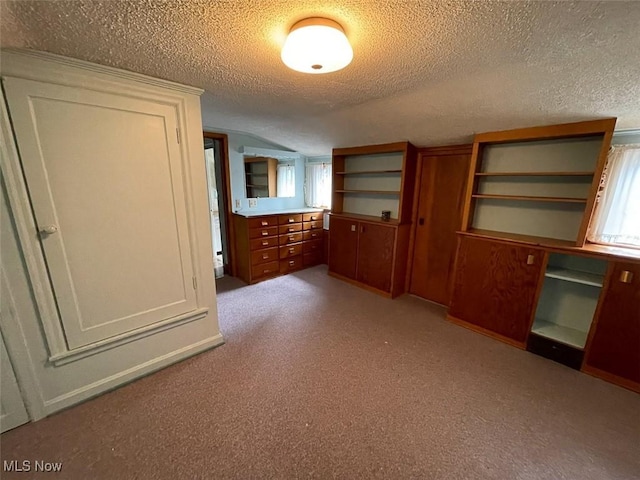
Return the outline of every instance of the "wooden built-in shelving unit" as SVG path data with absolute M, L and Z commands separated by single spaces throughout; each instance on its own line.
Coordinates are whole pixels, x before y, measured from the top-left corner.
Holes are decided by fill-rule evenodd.
M 468 181 L 462 231 L 483 231 L 539 237 L 571 242 L 578 247 L 584 244 L 615 123 L 615 118 L 546 127 L 538 127 L 476 135 Z
M 333 192 L 329 239 L 329 274 L 390 297 L 394 297 L 405 292 L 406 269 L 417 163 L 415 148 L 408 141 L 389 144 L 333 149 Z M 382 211 L 390 211 L 390 219 L 382 220 Z

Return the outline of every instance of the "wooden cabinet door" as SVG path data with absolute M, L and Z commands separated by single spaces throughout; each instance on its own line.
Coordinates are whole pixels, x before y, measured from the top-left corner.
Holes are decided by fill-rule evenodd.
M 624 380 L 618 383 L 640 391 L 640 265 L 617 262 L 611 266 L 606 289 L 602 296 L 599 310 L 590 343 L 587 347 L 585 363 L 585 370 L 596 369 Z M 633 382 L 636 386 L 628 384 L 625 380 Z M 630 272 L 631 276 L 623 272 Z
M 357 280 L 372 287 L 389 293 L 391 289 L 391 278 L 393 263 L 393 257 L 395 236 L 396 228 L 390 226 L 365 223 L 361 223 L 358 247 Z
M 492 333 L 509 343 L 524 347 L 533 313 L 544 254 L 542 250 L 523 246 L 512 245 L 488 240 L 461 236 L 458 250 L 455 277 L 449 315 L 455 319 L 480 327 L 483 331 Z M 533 263 L 528 265 L 529 254 Z
M 329 248 L 329 271 L 352 279 L 356 279 L 356 269 L 358 242 L 358 229 L 359 225 L 357 221 L 331 216 L 330 221 Z
M 461 223 L 465 191 L 470 159 L 470 153 L 459 155 L 436 155 L 422 156 L 422 169 L 418 209 L 418 221 L 416 226 L 410 286 L 410 293 L 444 305 L 449 305 L 450 295 L 450 276 L 453 272 L 457 240 L 456 233 Z

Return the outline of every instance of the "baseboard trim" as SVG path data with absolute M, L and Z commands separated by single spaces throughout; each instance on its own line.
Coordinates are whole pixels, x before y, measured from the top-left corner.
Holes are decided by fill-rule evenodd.
M 350 284 L 371 292 L 382 296 L 390 299 L 394 298 L 390 292 L 381 290 L 358 281 L 334 272 L 328 271 L 328 275 L 335 278 L 343 281 Z
M 637 393 L 640 393 L 640 384 L 633 381 L 608 372 L 599 369 L 588 365 L 583 365 L 581 370 L 582 372 L 610 383 L 612 383 Z
M 446 318 L 451 322 L 455 324 L 502 342 L 521 349 L 526 351 L 526 342 L 521 342 L 499 334 L 487 329 L 452 316 L 448 314 Z
M 121 386 L 127 383 L 195 355 L 224 344 L 222 333 L 169 353 L 123 371 L 106 378 L 51 399 L 44 402 L 45 414 L 49 415 L 60 410 L 67 408 Z

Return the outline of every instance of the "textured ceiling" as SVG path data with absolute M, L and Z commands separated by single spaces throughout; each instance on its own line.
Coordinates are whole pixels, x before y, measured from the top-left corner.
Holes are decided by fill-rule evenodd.
M 204 88 L 202 121 L 210 128 L 247 132 L 309 155 L 329 154 L 332 147 L 407 140 L 419 145 L 436 145 L 468 141 L 477 132 L 611 116 L 618 116 L 618 128 L 640 128 L 640 2 L 461 1 L 323 0 L 152 1 L 1 1 L 0 6 L 0 45 L 49 51 Z M 345 70 L 325 75 L 307 75 L 291 71 L 282 64 L 279 53 L 289 26 L 308 16 L 324 16 L 341 22 L 352 44 L 355 58 Z

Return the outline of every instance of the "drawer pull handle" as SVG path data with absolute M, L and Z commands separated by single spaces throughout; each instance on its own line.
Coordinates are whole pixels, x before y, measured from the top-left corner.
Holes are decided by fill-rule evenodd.
M 290 248 L 289 251 L 290 253 L 294 253 L 295 252 L 295 248 Z
M 318 218 L 314 216 L 311 216 L 311 220 L 314 221 Z
M 263 274 L 266 274 L 270 272 L 270 269 L 264 269 L 263 272 Z
M 295 262 L 296 261 L 293 260 L 289 261 L 289 265 L 292 266 L 296 265 L 295 264 Z
M 289 218 L 288 221 L 290 223 L 294 223 L 295 219 L 293 218 Z
M 264 254 L 263 253 L 262 258 L 266 260 L 267 259 L 269 258 L 269 254 Z
M 288 231 L 290 233 L 294 232 L 296 230 L 293 228 L 289 228 Z
M 261 234 L 263 236 L 268 236 L 269 231 L 268 233 L 268 231 L 262 231 Z
M 269 244 L 269 242 L 267 241 L 263 241 L 262 244 L 262 246 L 268 246 Z
M 289 236 L 289 241 L 293 242 L 294 241 L 294 237 L 293 236 Z
M 527 256 L 527 260 L 526 264 L 529 265 L 533 265 L 535 261 L 535 256 L 530 254 Z
M 261 226 L 267 226 L 269 225 L 268 221 L 261 221 Z
M 619 280 L 620 280 L 620 282 L 629 284 L 632 283 L 633 277 L 633 272 L 625 270 L 621 272 Z

